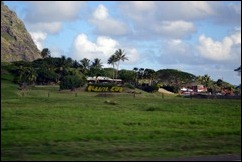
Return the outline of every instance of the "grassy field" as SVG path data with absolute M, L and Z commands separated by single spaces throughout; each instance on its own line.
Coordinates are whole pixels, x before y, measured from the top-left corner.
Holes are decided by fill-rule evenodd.
M 134 98 L 131 94 L 118 94 L 108 97 L 98 97 L 97 93 L 80 91 L 75 92 L 65 91 L 58 91 L 59 87 L 36 87 L 23 93 L 17 89 L 18 87 L 10 82 L 12 76 L 6 75 L 2 75 L 1 90 L 1 160 L 76 160 L 80 161 L 99 160 L 146 160 L 203 155 L 241 154 L 241 100 L 192 99 L 166 95 L 163 99 L 161 94 L 151 94 L 143 92 Z

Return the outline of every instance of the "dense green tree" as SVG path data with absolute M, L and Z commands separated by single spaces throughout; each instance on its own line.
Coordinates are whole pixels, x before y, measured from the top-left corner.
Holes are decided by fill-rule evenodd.
M 51 53 L 49 49 L 48 48 L 44 48 L 41 52 L 42 59 L 43 58 L 51 57 Z
M 139 68 L 135 67 L 134 66 L 133 71 L 137 72 L 139 70 L 137 69 Z
M 135 85 L 137 85 L 138 79 L 138 68 L 136 67 L 133 68 L 135 79 Z
M 119 71 L 119 78 L 123 80 L 123 82 L 127 82 L 131 83 L 135 82 L 135 78 L 134 74 L 132 70 L 123 70 L 125 69 Z
M 17 67 L 21 67 L 19 66 L 25 67 L 29 67 L 33 64 L 31 62 L 23 61 L 14 61 L 16 62 L 12 62 L 14 66 L 15 65 Z
M 144 74 L 144 68 L 139 68 L 138 73 L 138 78 L 142 80 L 142 83 L 140 84 L 143 84 Z
M 223 80 L 222 79 L 218 79 L 216 82 L 216 85 L 220 87 L 224 86 L 223 85 Z
M 205 86 L 209 88 L 210 88 L 211 84 L 212 86 L 212 81 L 209 75 L 207 74 L 203 75 L 205 76 L 199 76 L 197 77 L 197 81 L 204 85 Z
M 85 82 L 84 81 L 82 78 L 75 75 L 68 75 L 64 77 L 60 83 L 60 90 L 69 89 L 73 91 L 74 90 L 77 88 L 78 88 L 84 85 Z
M 103 72 L 104 74 L 102 75 L 110 78 L 113 78 L 113 73 L 114 69 L 112 68 L 103 68 Z
M 84 85 L 86 83 L 86 79 L 84 75 L 83 74 L 79 72 L 79 70 L 75 68 L 72 68 L 68 67 L 70 68 L 65 68 L 63 71 L 64 77 L 63 75 L 63 79 L 60 82 L 60 90 L 65 89 L 67 89 L 76 90 L 74 89 Z
M 15 80 L 20 86 L 25 85 L 27 85 L 34 84 L 36 80 L 37 76 L 36 70 L 32 67 L 28 67 L 20 66 L 17 70 L 17 74 L 18 74 L 16 79 Z
M 149 85 L 151 86 L 154 79 L 155 79 L 156 75 L 156 74 L 155 70 L 146 68 L 144 71 L 144 78 L 149 79 Z
M 74 62 L 72 58 L 70 57 L 67 58 L 65 63 L 66 67 L 72 67 Z
M 60 74 L 56 73 L 54 70 L 54 68 L 46 68 L 45 66 L 41 66 L 41 67 L 37 69 L 38 77 L 37 75 L 37 80 L 36 80 L 38 84 L 42 84 L 47 85 L 45 84 L 55 83 L 55 84 L 59 82 L 60 76 Z
M 185 86 L 190 85 L 190 84 L 195 82 L 196 76 L 192 74 L 184 72 L 174 69 L 161 69 L 156 72 L 156 81 L 162 86 L 166 86 L 175 87 L 172 89 L 179 89 L 182 87 L 180 86 Z M 201 84 L 200 82 L 199 84 Z
M 72 67 L 77 69 L 78 68 L 80 67 L 80 63 L 79 65 L 78 61 L 74 60 L 73 65 Z
M 67 59 L 66 56 L 62 55 L 59 63 L 61 63 L 59 65 L 61 70 L 65 69 L 63 68 L 68 68 L 73 66 L 73 62 L 75 62 L 71 59 L 73 58 L 68 57 Z

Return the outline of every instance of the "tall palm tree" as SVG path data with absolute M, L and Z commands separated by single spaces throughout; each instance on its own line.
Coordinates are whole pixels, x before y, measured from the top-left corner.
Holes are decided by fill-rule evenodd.
M 117 61 L 117 70 L 116 77 L 117 79 L 119 67 L 120 63 L 120 61 L 128 60 L 128 59 L 125 55 L 124 50 L 120 49 L 118 49 L 118 51 L 117 49 L 115 53 L 114 53 L 116 57 Z
M 115 66 L 114 68 L 116 61 L 117 63 L 117 60 L 116 55 L 113 54 L 108 60 L 108 64 L 111 64 L 113 67 L 113 78 L 114 80 L 115 70 Z
M 103 66 L 101 62 L 101 59 L 95 58 L 93 62 L 92 63 L 90 70 L 90 75 L 96 76 L 96 78 L 95 82 L 97 83 L 98 79 L 97 81 L 98 76 L 100 76 L 101 75 L 102 67 Z
M 90 66 L 91 61 L 89 59 L 85 58 L 81 60 L 80 59 L 80 63 L 82 70 L 83 74 L 86 75 L 90 69 L 91 64 Z
M 95 58 L 93 62 L 92 63 L 91 67 L 95 69 L 101 69 L 103 65 L 102 66 L 101 59 Z

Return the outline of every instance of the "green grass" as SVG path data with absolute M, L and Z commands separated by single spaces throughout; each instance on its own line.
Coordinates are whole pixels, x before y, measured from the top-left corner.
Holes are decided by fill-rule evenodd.
M 202 155 L 233 154 L 240 154 L 241 150 L 241 100 L 228 100 L 194 99 L 184 98 L 167 95 L 163 100 L 160 94 L 151 94 L 143 92 L 134 98 L 132 94 L 116 94 L 112 97 L 97 97 L 97 93 L 80 91 L 76 92 L 64 91 L 58 91 L 59 87 L 35 87 L 31 90 L 25 91 L 24 94 L 17 89 L 17 85 L 12 84 L 8 79 L 2 79 L 1 88 L 1 160 L 89 160 L 147 160 Z M 108 100 L 116 104 L 109 104 Z M 3 78 L 10 78 L 6 76 Z

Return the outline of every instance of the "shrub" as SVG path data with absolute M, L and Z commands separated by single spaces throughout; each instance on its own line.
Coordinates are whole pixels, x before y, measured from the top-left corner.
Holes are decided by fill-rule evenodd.
M 55 70 L 50 70 L 46 68 L 43 68 L 43 67 L 37 70 L 37 72 L 38 74 L 36 82 L 37 80 L 37 83 L 46 84 L 50 84 L 48 83 L 53 82 L 57 83 L 60 77 L 61 76 L 53 71 Z
M 159 88 L 157 85 L 153 85 L 151 86 L 142 86 L 142 90 L 146 91 L 147 92 L 153 92 L 151 93 L 156 92 L 157 92 Z
M 79 88 L 79 87 L 84 85 L 84 81 L 79 77 L 74 75 L 67 75 L 67 77 L 66 75 L 60 83 L 60 90 L 67 89 L 75 90 L 73 89 L 78 88 Z
M 170 86 L 169 85 L 161 87 L 166 90 L 174 93 L 178 93 L 179 89 L 179 87 L 177 86 Z

